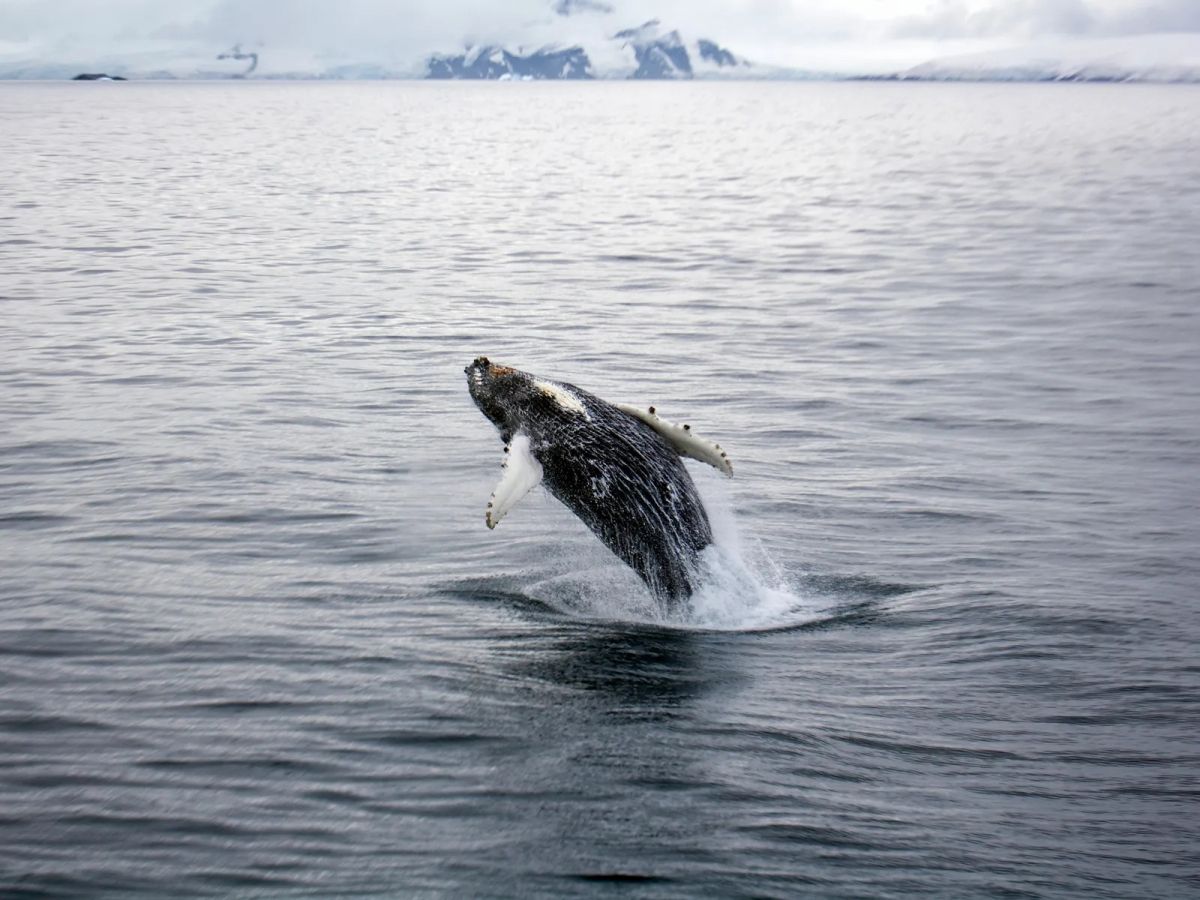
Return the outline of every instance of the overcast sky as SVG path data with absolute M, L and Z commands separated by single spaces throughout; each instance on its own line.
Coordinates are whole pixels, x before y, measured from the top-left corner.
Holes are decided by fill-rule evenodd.
M 822 55 L 872 56 L 886 63 L 916 62 L 940 51 L 1007 44 L 1059 34 L 1083 39 L 1171 32 L 1200 32 L 1200 0 L 606 0 L 612 14 L 582 13 L 565 20 L 552 12 L 552 0 L 165 0 L 0 0 L 0 58 L 50 61 L 101 60 L 133 55 L 164 57 L 174 53 L 205 58 L 237 41 L 270 53 L 388 63 L 475 43 L 527 41 L 586 32 L 604 33 L 655 17 L 689 37 L 710 37 L 747 56 L 801 68 Z

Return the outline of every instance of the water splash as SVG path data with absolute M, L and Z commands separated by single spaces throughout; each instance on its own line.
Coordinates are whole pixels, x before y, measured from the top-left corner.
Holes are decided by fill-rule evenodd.
M 630 569 L 615 563 L 609 555 L 600 559 L 601 548 L 588 548 L 598 555 L 561 573 L 528 586 L 527 593 L 533 599 L 563 613 L 606 621 L 619 621 L 693 630 L 752 631 L 792 628 L 836 617 L 837 602 L 829 597 L 802 590 L 799 577 L 792 576 L 773 560 L 760 541 L 743 539 L 727 488 L 718 479 L 701 476 L 696 479 L 709 515 L 715 542 L 701 554 L 698 590 L 684 606 L 666 611 Z

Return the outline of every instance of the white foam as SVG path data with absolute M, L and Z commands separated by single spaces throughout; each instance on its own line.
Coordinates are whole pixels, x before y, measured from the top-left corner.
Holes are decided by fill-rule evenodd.
M 715 543 L 702 552 L 699 585 L 686 609 L 679 613 L 679 624 L 700 629 L 750 631 L 792 627 L 827 618 L 830 612 L 827 600 L 802 593 L 789 583 L 786 571 L 774 561 L 760 541 L 743 539 L 733 508 L 728 482 L 703 471 L 693 474 L 704 501 L 713 531 Z
M 528 596 L 561 612 L 594 620 L 636 623 L 691 630 L 756 631 L 795 627 L 830 617 L 830 599 L 805 595 L 790 584 L 786 572 L 772 560 L 760 541 L 743 541 L 733 509 L 727 482 L 707 470 L 695 479 L 704 499 L 716 542 L 702 553 L 698 589 L 688 602 L 677 610 L 665 611 L 632 570 L 620 563 L 596 543 L 570 553 L 569 569 L 527 587 Z

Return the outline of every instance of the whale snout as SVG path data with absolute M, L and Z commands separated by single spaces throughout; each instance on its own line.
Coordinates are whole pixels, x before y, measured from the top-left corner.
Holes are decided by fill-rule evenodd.
M 510 375 L 520 374 L 516 370 L 510 367 L 493 363 L 485 356 L 479 356 L 471 364 L 464 368 L 464 373 L 474 382 L 481 383 L 486 380 L 500 378 Z
M 472 363 L 464 368 L 464 372 L 467 378 L 469 388 L 473 396 L 491 382 L 491 364 L 487 357 L 483 356 L 476 358 Z
M 515 429 L 515 424 L 520 415 L 523 375 L 513 368 L 494 364 L 485 356 L 480 356 L 464 369 L 466 375 L 469 394 L 477 406 L 501 431 L 506 441 Z
M 469 365 L 464 368 L 469 390 L 477 404 L 486 401 L 495 402 L 499 396 L 498 392 L 504 393 L 501 387 L 503 383 L 502 376 L 513 371 L 506 367 L 494 365 L 487 356 L 479 356 Z

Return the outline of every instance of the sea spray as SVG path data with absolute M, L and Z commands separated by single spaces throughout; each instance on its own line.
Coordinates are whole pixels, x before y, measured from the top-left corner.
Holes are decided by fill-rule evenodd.
M 701 554 L 699 588 L 677 615 L 670 616 L 669 621 L 688 627 L 715 630 L 750 631 L 794 627 L 827 617 L 830 606 L 817 597 L 800 592 L 789 580 L 787 571 L 774 560 L 760 540 L 744 536 L 735 512 L 728 482 L 697 472 L 696 480 L 706 507 L 715 541 Z
M 669 610 L 656 600 L 629 568 L 618 564 L 604 549 L 589 542 L 583 546 L 572 544 L 559 556 L 565 569 L 526 588 L 529 596 L 560 612 L 597 620 L 649 624 L 682 629 L 750 631 L 795 627 L 829 616 L 829 605 L 819 597 L 802 594 L 789 582 L 787 571 L 775 562 L 759 540 L 742 536 L 727 483 L 707 473 L 694 472 L 713 529 L 714 543 L 701 553 L 698 588 L 689 600 Z

